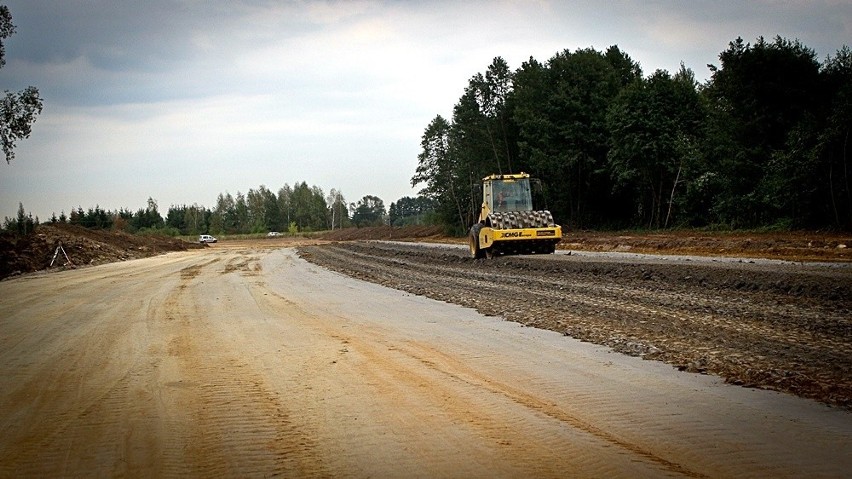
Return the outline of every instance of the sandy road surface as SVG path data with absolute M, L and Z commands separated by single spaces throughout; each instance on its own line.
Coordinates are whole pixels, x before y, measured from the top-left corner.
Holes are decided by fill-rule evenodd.
M 735 384 L 785 391 L 852 410 L 852 264 L 800 264 L 767 260 L 754 261 L 606 253 L 594 253 L 501 257 L 494 261 L 469 259 L 466 247 L 379 242 L 345 242 L 299 248 L 302 257 L 335 271 L 401 290 L 476 309 L 481 313 L 560 333 L 629 354 L 664 361 L 687 371 L 716 374 Z
M 218 245 L 212 248 L 47 275 L 35 275 L 0 283 L 0 477 L 116 476 L 355 477 L 746 477 L 839 477 L 852 470 L 852 414 L 785 394 L 735 387 L 708 376 L 679 372 L 666 365 L 622 355 L 551 332 L 479 315 L 471 310 L 344 277 L 304 262 L 290 249 Z

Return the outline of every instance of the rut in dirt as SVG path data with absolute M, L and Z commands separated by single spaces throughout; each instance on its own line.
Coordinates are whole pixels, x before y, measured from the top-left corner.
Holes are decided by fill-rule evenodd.
M 578 339 L 610 347 L 619 352 L 668 363 L 682 370 L 719 375 L 732 384 L 784 391 L 841 407 L 852 408 L 852 298 L 852 274 L 848 269 L 762 268 L 742 264 L 630 263 L 563 255 L 502 257 L 492 261 L 468 259 L 466 249 L 374 242 L 348 242 L 298 248 L 300 255 L 308 261 L 356 278 L 478 310 L 482 314 L 501 317 L 529 326 L 556 331 Z

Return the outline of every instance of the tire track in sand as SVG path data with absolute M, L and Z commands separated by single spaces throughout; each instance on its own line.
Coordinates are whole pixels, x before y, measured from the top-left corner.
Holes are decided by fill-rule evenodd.
M 644 475 L 701 478 L 709 476 L 671 460 L 656 452 L 585 420 L 553 402 L 524 389 L 477 372 L 460 361 L 437 350 L 408 341 L 403 342 L 390 340 L 377 331 L 361 326 L 356 333 L 346 331 L 340 318 L 331 319 L 308 310 L 259 283 L 253 295 L 262 308 L 271 312 L 285 309 L 297 312 L 300 322 L 340 342 L 344 354 L 336 361 L 354 366 L 355 370 L 346 374 L 352 401 L 358 401 L 357 390 L 365 385 L 374 392 L 370 396 L 393 402 L 386 407 L 390 418 L 406 410 L 405 423 L 414 422 L 420 430 L 430 430 L 439 435 L 445 426 L 441 422 L 448 420 L 456 433 L 461 427 L 480 439 L 485 438 L 501 452 L 490 465 L 495 476 L 524 473 L 539 477 L 563 477 L 568 471 L 561 467 L 567 457 L 571 458 L 572 474 L 597 476 Z M 430 466 L 440 470 L 442 466 L 440 455 L 427 454 Z M 393 430 L 405 430 L 407 426 L 394 423 Z M 444 456 L 444 461 L 456 461 L 456 456 Z
M 181 451 L 167 462 L 165 473 L 170 476 L 189 473 L 203 477 L 229 476 L 250 477 L 328 477 L 312 438 L 291 421 L 285 398 L 266 384 L 263 375 L 253 370 L 251 365 L 234 354 L 210 332 L 211 326 L 205 313 L 211 306 L 199 304 L 193 293 L 194 288 L 217 288 L 211 282 L 222 281 L 222 276 L 249 267 L 250 261 L 234 257 L 224 261 L 225 269 L 217 274 L 210 274 L 202 268 L 193 267 L 182 272 L 183 286 L 174 290 L 166 302 L 167 315 L 174 319 L 175 327 L 168 347 L 172 380 L 163 383 L 165 394 L 171 397 L 164 400 L 182 413 L 176 428 L 186 431 L 184 437 L 178 437 L 170 450 Z M 205 280 L 203 286 L 196 278 Z

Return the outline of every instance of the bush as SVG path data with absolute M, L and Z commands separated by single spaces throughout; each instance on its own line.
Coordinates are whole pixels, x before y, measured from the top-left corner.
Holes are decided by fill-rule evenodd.
M 172 227 L 163 227 L 161 228 L 143 228 L 136 232 L 137 235 L 144 236 L 163 236 L 176 237 L 181 235 L 180 231 L 176 228 Z

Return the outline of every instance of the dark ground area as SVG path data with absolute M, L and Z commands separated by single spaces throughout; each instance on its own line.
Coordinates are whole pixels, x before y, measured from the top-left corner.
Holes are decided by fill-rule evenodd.
M 691 230 L 680 230 L 661 232 L 603 232 L 579 230 L 564 230 L 564 240 L 557 247 L 561 250 L 633 252 L 638 253 L 780 259 L 794 261 L 817 261 L 852 262 L 852 233 L 802 231 L 750 232 L 711 232 Z M 440 227 L 417 226 L 402 228 L 383 227 L 361 228 L 350 228 L 319 234 L 320 238 L 338 241 L 375 239 L 421 241 L 465 244 L 466 238 L 447 238 Z

